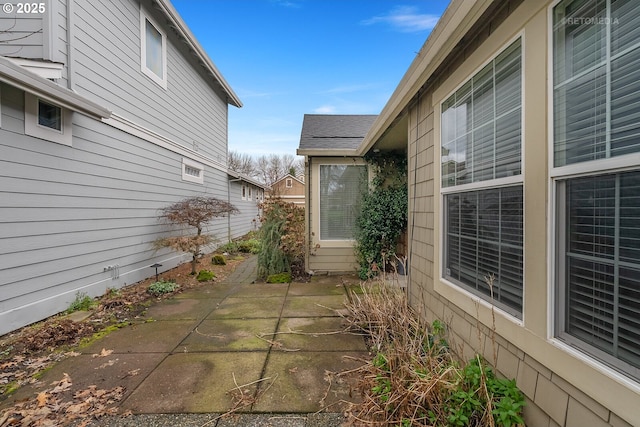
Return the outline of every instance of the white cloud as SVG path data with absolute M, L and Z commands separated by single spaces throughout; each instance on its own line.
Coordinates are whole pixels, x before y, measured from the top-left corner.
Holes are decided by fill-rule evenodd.
M 336 109 L 335 106 L 328 105 L 324 105 L 324 106 L 319 107 L 314 110 L 314 113 L 321 114 L 330 114 L 335 113 Z
M 413 7 L 407 7 L 403 6 L 395 9 L 383 16 L 376 16 L 362 22 L 363 25 L 372 25 L 380 23 L 385 23 L 404 32 L 417 32 L 431 30 L 436 24 L 439 18 L 437 15 L 425 14 L 417 13 L 417 8 Z

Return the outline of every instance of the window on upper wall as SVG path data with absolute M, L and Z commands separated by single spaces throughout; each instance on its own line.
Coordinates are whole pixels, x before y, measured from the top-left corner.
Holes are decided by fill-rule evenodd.
M 355 225 L 355 220 L 359 210 L 361 196 L 366 180 L 367 167 L 363 165 L 319 165 L 320 174 L 319 178 L 320 192 L 319 204 L 320 230 L 320 240 L 353 240 L 353 232 Z
M 441 158 L 444 231 L 443 275 L 445 279 L 491 302 L 518 318 L 522 318 L 523 292 L 523 192 L 521 168 L 522 122 L 522 55 L 521 40 L 517 39 L 448 97 L 441 105 Z
M 555 336 L 617 370 L 640 380 L 640 242 L 640 89 L 640 2 L 633 0 L 575 0 L 558 2 L 553 8 L 553 166 L 551 171 L 556 197 L 556 255 L 555 266 L 556 296 Z
M 292 188 L 293 184 L 293 182 L 291 178 L 287 178 L 285 182 L 286 189 L 287 188 Z
M 248 188 L 248 200 L 251 201 L 252 199 L 252 188 L 250 185 Z
M 167 89 L 167 80 L 166 35 L 155 21 L 144 13 L 142 7 L 140 11 L 141 45 L 141 71 L 162 87 Z
M 242 200 L 246 200 L 246 190 L 246 186 L 243 184 L 241 188 L 241 196 Z
M 72 112 L 60 106 L 31 94 L 25 92 L 25 133 L 32 136 L 65 145 L 72 145 Z

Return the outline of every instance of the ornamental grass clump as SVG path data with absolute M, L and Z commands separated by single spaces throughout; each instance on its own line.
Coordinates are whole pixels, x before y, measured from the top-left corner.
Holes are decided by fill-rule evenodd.
M 492 370 L 478 354 L 467 364 L 461 364 L 453 355 L 445 338 L 445 326 L 438 320 L 429 325 L 422 321 L 407 304 L 405 294 L 401 289 L 382 284 L 367 287 L 362 286 L 362 292 L 350 294 L 348 319 L 352 328 L 366 333 L 371 351 L 375 354 L 372 360 L 359 368 L 361 391 L 364 397 L 362 403 L 352 406 L 351 415 L 360 425 L 383 426 L 467 426 L 471 427 L 490 426 L 523 426 L 522 411 L 524 404 L 524 397 L 513 381 L 496 378 Z

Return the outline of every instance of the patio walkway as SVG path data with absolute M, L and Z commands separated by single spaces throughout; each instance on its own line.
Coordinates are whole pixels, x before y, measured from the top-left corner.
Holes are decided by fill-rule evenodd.
M 344 401 L 356 401 L 355 378 L 336 374 L 362 365 L 356 359 L 368 357 L 363 337 L 342 332 L 346 324 L 335 310 L 344 310 L 347 286 L 339 276 L 315 278 L 311 283 L 271 284 L 254 284 L 257 268 L 254 256 L 244 262 L 225 281 L 190 290 L 151 306 L 147 313 L 147 321 L 118 330 L 82 349 L 80 356 L 65 359 L 43 375 L 42 382 L 48 384 L 68 373 L 75 389 L 81 390 L 94 384 L 101 390 L 124 385 L 126 392 L 118 407 L 121 413 L 130 411 L 135 414 L 126 418 L 108 417 L 93 425 L 112 426 L 339 426 L 343 420 Z M 235 407 L 235 415 L 217 418 Z M 35 392 L 27 386 L 20 393 Z M 358 284 L 357 278 L 351 277 L 350 284 Z

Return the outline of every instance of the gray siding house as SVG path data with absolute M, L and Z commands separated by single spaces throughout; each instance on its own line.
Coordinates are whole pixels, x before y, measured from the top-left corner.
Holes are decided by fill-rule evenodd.
M 188 196 L 207 195 L 234 202 L 230 189 L 242 181 L 258 190 L 259 185 L 226 169 L 228 106 L 242 107 L 239 99 L 195 39 L 168 0 L 128 0 L 101 1 L 51 0 L 32 13 L 19 13 L 24 4 L 11 1 L 14 10 L 0 21 L 0 273 L 0 335 L 66 309 L 79 292 L 95 297 L 110 289 L 133 283 L 153 274 L 149 266 L 157 261 L 167 270 L 186 260 L 186 256 L 167 251 L 153 252 L 151 241 L 175 231 L 157 221 L 158 209 Z M 254 204 L 238 205 L 240 220 L 218 219 L 207 230 L 222 242 L 250 231 L 259 208 Z

